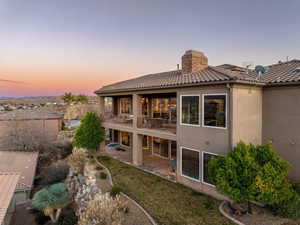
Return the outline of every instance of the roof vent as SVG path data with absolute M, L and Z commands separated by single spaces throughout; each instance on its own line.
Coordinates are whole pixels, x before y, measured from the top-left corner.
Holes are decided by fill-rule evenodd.
M 294 70 L 297 72 L 300 72 L 300 67 L 298 67 Z

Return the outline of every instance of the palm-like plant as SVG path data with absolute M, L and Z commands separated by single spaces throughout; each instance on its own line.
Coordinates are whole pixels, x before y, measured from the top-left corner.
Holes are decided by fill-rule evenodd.
M 67 94 L 66 92 L 62 98 L 64 102 L 68 104 L 72 103 L 75 99 L 75 97 L 71 92 L 67 92 Z
M 68 204 L 69 200 L 69 195 L 67 191 L 66 185 L 62 183 L 58 183 L 51 186 L 49 188 L 45 188 L 41 190 L 34 195 L 32 205 L 33 203 L 33 207 L 39 210 L 44 212 L 45 215 L 50 217 L 50 218 L 53 223 L 57 222 L 61 213 L 62 208 L 63 208 Z

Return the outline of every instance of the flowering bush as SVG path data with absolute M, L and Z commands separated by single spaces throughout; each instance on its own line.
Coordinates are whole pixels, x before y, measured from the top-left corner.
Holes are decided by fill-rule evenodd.
M 107 194 L 99 194 L 95 196 L 94 200 L 90 201 L 85 211 L 81 212 L 79 215 L 79 225 L 121 225 L 124 218 L 124 213 L 126 209 L 125 201 L 121 200 L 121 199 L 119 195 L 114 198 L 113 198 Z

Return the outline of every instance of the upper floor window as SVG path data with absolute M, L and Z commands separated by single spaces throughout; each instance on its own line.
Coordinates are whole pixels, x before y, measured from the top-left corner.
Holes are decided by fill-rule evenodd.
M 186 95 L 182 95 L 181 98 L 181 124 L 198 125 L 200 125 L 200 114 L 199 116 L 200 109 L 199 111 L 200 103 L 200 96 L 198 95 L 192 95 L 194 96 Z
M 120 98 L 120 112 L 123 114 L 130 114 L 131 110 L 131 99 L 126 97 L 127 98 Z
M 225 94 L 205 94 L 207 95 L 203 95 L 203 126 L 206 127 L 226 128 L 227 117 L 226 113 L 227 95 Z

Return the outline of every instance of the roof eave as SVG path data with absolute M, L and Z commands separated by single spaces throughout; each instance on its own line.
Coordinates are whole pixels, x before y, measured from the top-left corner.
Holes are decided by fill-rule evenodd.
M 136 91 L 152 90 L 159 89 L 175 88 L 184 87 L 191 87 L 202 86 L 215 85 L 230 84 L 234 83 L 239 84 L 245 84 L 259 86 L 263 86 L 266 84 L 263 82 L 258 82 L 245 80 L 235 79 L 234 80 L 218 81 L 208 82 L 189 84 L 172 85 L 166 86 L 162 86 L 139 88 L 132 88 L 113 90 L 103 91 L 103 92 L 99 90 L 95 91 L 94 93 L 100 96 L 117 93 L 129 92 Z

